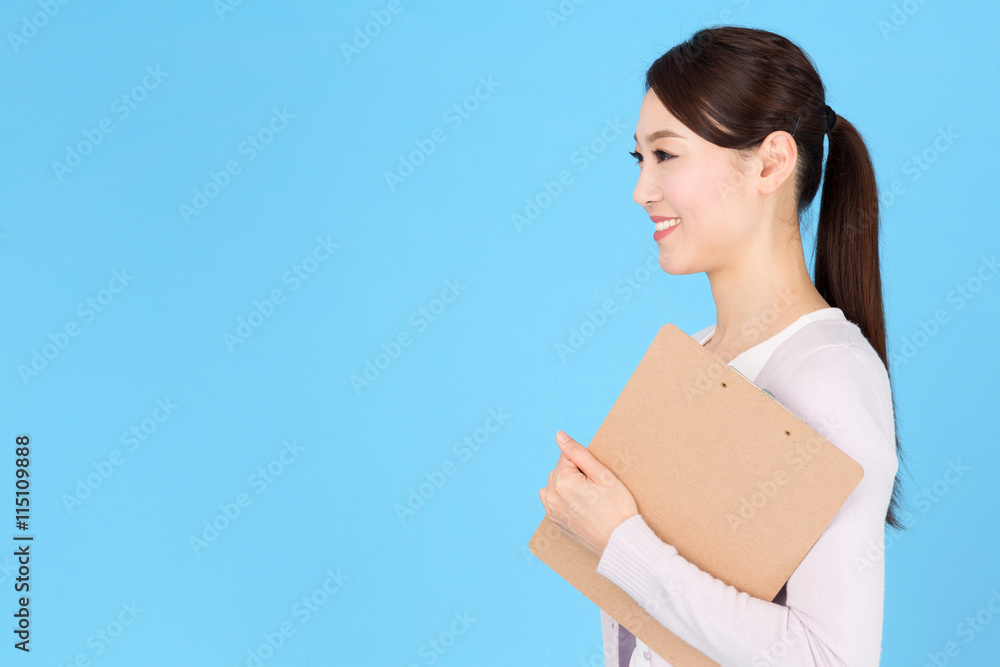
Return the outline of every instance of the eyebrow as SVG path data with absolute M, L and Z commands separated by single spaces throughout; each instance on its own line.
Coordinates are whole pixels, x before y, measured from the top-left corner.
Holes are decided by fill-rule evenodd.
M 667 137 L 683 139 L 686 138 L 671 129 L 663 129 L 651 133 L 647 137 L 647 143 L 651 143 L 660 138 Z M 637 143 L 639 143 L 636 136 L 634 133 L 633 137 Z

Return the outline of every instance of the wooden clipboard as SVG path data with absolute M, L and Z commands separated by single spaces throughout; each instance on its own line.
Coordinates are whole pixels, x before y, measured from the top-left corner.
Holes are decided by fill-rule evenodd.
M 635 498 L 640 514 L 659 538 L 675 547 L 679 554 L 713 576 L 757 598 L 772 601 L 862 479 L 863 467 L 742 375 L 673 324 L 663 325 L 588 446 L 588 450 L 619 477 Z M 596 571 L 600 559 L 576 543 L 545 516 L 529 542 L 531 552 L 675 667 L 707 667 L 719 665 L 657 622 L 623 590 Z

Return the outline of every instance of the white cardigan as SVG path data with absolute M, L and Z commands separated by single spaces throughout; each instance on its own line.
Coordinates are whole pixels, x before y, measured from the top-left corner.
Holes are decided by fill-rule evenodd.
M 772 602 L 742 593 L 698 568 L 657 537 L 638 514 L 615 529 L 596 570 L 638 600 L 657 600 L 647 611 L 673 633 L 725 667 L 779 667 L 878 667 L 881 650 L 884 590 L 884 522 L 898 466 L 890 388 L 885 366 L 855 323 L 846 320 L 840 308 L 826 308 L 804 316 L 784 330 L 734 358 L 729 364 L 864 467 L 863 479 Z M 606 666 L 619 667 L 618 622 L 600 609 Z M 631 666 L 671 667 L 670 663 L 637 640 Z M 691 336 L 703 345 L 714 332 L 714 325 Z

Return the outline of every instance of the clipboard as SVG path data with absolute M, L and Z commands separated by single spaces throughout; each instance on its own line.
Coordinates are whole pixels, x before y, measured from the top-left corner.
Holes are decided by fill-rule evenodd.
M 701 569 L 741 591 L 764 600 L 773 600 L 864 476 L 863 467 L 732 367 L 724 363 L 678 327 L 666 323 L 659 331 L 587 448 L 592 454 L 615 473 L 634 496 L 639 512 L 656 535 Z M 529 542 L 531 552 L 675 667 L 719 667 L 717 663 L 661 625 L 621 588 L 596 571 L 600 559 L 580 546 L 545 516 Z

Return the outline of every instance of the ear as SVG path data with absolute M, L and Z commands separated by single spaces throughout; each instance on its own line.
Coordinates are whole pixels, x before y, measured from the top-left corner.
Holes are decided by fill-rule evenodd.
M 777 190 L 788 180 L 794 177 L 798 151 L 796 142 L 787 131 L 775 131 L 765 138 L 758 150 L 758 157 L 760 161 L 759 188 L 762 193 L 769 194 Z

